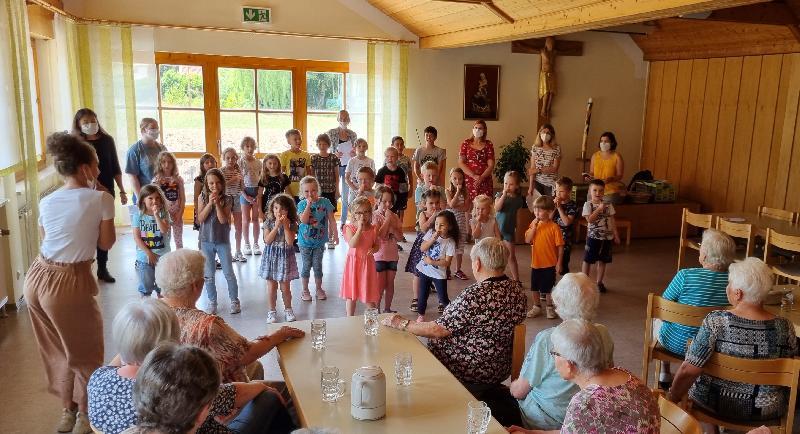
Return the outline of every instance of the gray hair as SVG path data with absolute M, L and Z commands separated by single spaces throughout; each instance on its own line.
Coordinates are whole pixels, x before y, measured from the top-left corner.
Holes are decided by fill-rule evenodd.
M 574 365 L 579 373 L 586 375 L 597 374 L 607 366 L 603 353 L 603 346 L 600 332 L 592 323 L 583 320 L 571 319 L 562 322 L 552 333 L 550 339 L 554 351 Z
M 472 260 L 479 259 L 482 265 L 486 268 L 495 271 L 506 269 L 509 254 L 508 250 L 500 239 L 493 237 L 486 237 L 477 242 L 472 248 L 470 252 L 470 257 Z
M 178 342 L 180 335 L 180 326 L 177 317 L 171 308 L 164 303 L 154 299 L 149 298 L 129 303 L 123 307 L 115 317 L 112 326 L 112 332 L 114 340 L 119 349 L 120 356 L 126 364 L 141 364 L 149 352 L 162 342 Z
M 749 257 L 741 261 L 737 261 L 729 266 L 729 286 L 733 289 L 739 289 L 743 291 L 743 300 L 750 303 L 762 303 L 774 283 L 774 278 L 770 267 L 761 260 L 754 257 Z
M 726 271 L 730 265 L 734 260 L 736 247 L 735 242 L 732 237 L 720 231 L 713 229 L 706 229 L 702 235 L 700 250 L 701 254 L 705 254 L 705 262 L 711 265 L 717 266 Z
M 161 289 L 164 296 L 173 298 L 184 298 L 187 294 L 187 290 L 204 275 L 205 256 L 201 252 L 190 249 L 178 249 L 162 256 L 157 263 L 155 271 L 155 280 L 157 284 Z
M 600 299 L 597 285 L 584 273 L 568 273 L 561 279 L 552 292 L 551 297 L 557 313 L 563 320 L 578 319 L 582 319 L 588 321 L 594 320 L 599 304 Z
M 221 380 L 218 365 L 214 358 L 202 349 L 196 347 L 165 344 L 154 349 L 147 357 L 138 372 L 133 388 L 133 400 L 137 412 L 139 428 L 145 428 L 145 432 L 183 433 L 191 430 L 203 408 L 211 402 L 218 392 Z

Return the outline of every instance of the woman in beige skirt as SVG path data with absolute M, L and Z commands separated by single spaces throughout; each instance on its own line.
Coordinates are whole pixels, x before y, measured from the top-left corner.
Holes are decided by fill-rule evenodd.
M 98 160 L 94 149 L 82 139 L 65 133 L 55 133 L 47 139 L 47 150 L 53 159 L 55 168 L 65 179 L 65 186 L 40 201 L 39 227 L 41 240 L 40 254 L 31 266 L 25 279 L 24 296 L 28 303 L 33 329 L 45 367 L 49 391 L 62 399 L 63 414 L 57 430 L 79 434 L 92 433 L 87 417 L 87 382 L 93 371 L 102 364 L 104 355 L 102 317 L 95 299 L 99 288 L 90 268 L 97 248 L 109 250 L 115 242 L 113 197 L 106 192 L 96 190 L 98 170 Z

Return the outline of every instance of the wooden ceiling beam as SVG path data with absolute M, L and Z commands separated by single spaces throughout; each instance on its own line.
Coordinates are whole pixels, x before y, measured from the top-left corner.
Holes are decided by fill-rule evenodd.
M 606 0 L 518 20 L 512 24 L 506 23 L 473 26 L 469 29 L 435 35 L 421 36 L 420 41 L 420 48 L 446 48 L 504 42 L 513 40 L 557 35 L 618 25 L 634 23 L 650 20 L 706 11 L 716 9 L 761 3 L 767 0 Z

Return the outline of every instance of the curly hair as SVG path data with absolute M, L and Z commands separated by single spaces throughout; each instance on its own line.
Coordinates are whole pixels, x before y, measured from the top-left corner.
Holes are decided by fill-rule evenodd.
M 47 139 L 47 151 L 53 158 L 54 162 L 54 166 L 59 174 L 63 176 L 72 176 L 76 174 L 80 166 L 90 164 L 98 161 L 95 149 L 82 138 L 70 134 L 66 132 L 58 132 L 50 135 Z
M 269 220 L 275 220 L 273 209 L 274 205 L 277 204 L 287 210 L 287 217 L 291 224 L 295 225 L 299 223 L 299 219 L 297 213 L 297 209 L 293 198 L 285 193 L 277 194 L 269 201 L 268 210 L 266 218 Z

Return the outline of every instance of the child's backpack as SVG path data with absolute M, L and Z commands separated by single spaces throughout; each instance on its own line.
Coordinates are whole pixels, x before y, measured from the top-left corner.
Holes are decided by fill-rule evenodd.
M 651 170 L 643 170 L 638 172 L 632 177 L 628 187 L 629 192 L 637 181 L 651 181 L 654 179 Z

